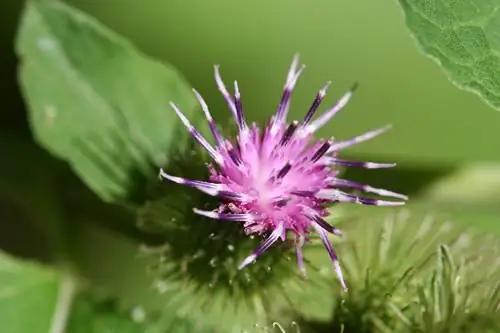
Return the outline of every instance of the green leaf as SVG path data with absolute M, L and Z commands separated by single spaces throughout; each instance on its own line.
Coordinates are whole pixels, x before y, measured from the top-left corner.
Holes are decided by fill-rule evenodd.
M 498 206 L 500 191 L 500 164 L 494 163 L 477 162 L 475 163 L 465 164 L 455 171 L 428 185 L 424 192 L 420 194 L 423 199 L 430 202 L 452 203 L 460 205 L 481 207 L 488 206 L 494 207 Z
M 188 117 L 195 106 L 195 100 L 185 80 L 172 68 L 146 57 L 125 40 L 92 18 L 58 1 L 28 1 L 24 11 L 17 41 L 17 51 L 21 59 L 20 78 L 22 88 L 29 110 L 29 120 L 36 139 L 41 145 L 57 156 L 69 162 L 78 175 L 101 197 L 107 201 L 114 201 L 131 198 L 145 182 L 146 175 L 156 173 L 151 164 L 162 164 L 168 155 L 169 149 L 178 144 L 187 131 L 177 132 L 178 119 L 168 105 L 170 101 L 175 102 Z
M 453 83 L 463 89 L 477 93 L 487 104 L 500 110 L 500 35 L 498 31 L 500 27 L 500 3 L 495 0 L 474 1 L 466 0 L 399 0 L 405 14 L 407 26 L 413 34 L 423 52 L 440 64 L 444 69 Z

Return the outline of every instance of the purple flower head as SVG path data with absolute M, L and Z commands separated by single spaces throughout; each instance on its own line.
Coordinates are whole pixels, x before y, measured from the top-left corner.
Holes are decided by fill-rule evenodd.
M 257 124 L 246 124 L 238 84 L 234 81 L 234 95 L 229 93 L 220 76 L 219 67 L 215 65 L 215 78 L 218 88 L 226 101 L 238 127 L 238 133 L 234 142 L 224 138 L 215 124 L 204 100 L 195 89 L 194 92 L 206 117 L 214 138 L 215 145 L 210 144 L 190 123 L 175 104 L 171 103 L 173 109 L 192 135 L 214 160 L 214 164 L 209 165 L 209 177 L 207 181 L 186 179 L 167 174 L 164 170 L 160 170 L 160 176 L 176 183 L 193 187 L 209 195 L 221 198 L 222 204 L 214 211 L 194 209 L 195 213 L 210 218 L 240 223 L 247 234 L 256 234 L 266 237 L 260 246 L 239 265 L 240 270 L 254 261 L 277 241 L 293 236 L 299 270 L 305 274 L 305 269 L 302 248 L 312 230 L 318 234 L 332 261 L 334 269 L 343 288 L 347 290 L 336 254 L 328 238 L 328 234 L 341 235 L 340 231 L 325 221 L 328 206 L 336 203 L 347 202 L 378 206 L 397 206 L 405 204 L 406 196 L 393 192 L 338 178 L 337 166 L 372 169 L 392 167 L 396 164 L 348 161 L 337 158 L 337 154 L 340 150 L 370 139 L 386 131 L 388 127 L 368 132 L 344 141 L 324 140 L 314 140 L 312 135 L 345 106 L 352 96 L 355 87 L 346 93 L 330 108 L 313 119 L 326 93 L 329 83 L 319 91 L 304 118 L 300 121 L 286 122 L 292 90 L 305 66 L 298 68 L 298 57 L 295 57 L 287 77 L 283 94 L 276 113 L 265 128 L 259 128 Z M 389 201 L 367 198 L 345 192 L 341 188 L 358 190 L 379 195 L 401 199 L 398 201 Z

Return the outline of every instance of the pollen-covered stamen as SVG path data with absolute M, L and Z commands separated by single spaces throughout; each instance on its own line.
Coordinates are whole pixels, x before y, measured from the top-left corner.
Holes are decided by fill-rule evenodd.
M 203 111 L 208 122 L 209 126 L 217 145 L 220 146 L 222 145 L 223 141 L 222 135 L 217 128 L 217 127 L 209 111 L 209 109 L 206 103 L 202 97 L 196 89 L 193 89 L 193 91 L 197 100 L 201 107 L 202 111 Z
M 280 223 L 267 239 L 250 255 L 242 261 L 242 262 L 238 267 L 239 271 L 245 267 L 249 264 L 256 260 L 259 256 L 270 248 L 279 238 L 283 236 L 285 230 L 283 225 L 284 224 Z
M 363 162 L 343 160 L 332 157 L 325 157 L 324 160 L 325 163 L 328 164 L 339 166 L 359 168 L 370 169 L 374 169 L 391 168 L 396 166 L 396 163 L 383 163 L 367 162 Z
M 298 126 L 298 121 L 292 121 L 285 131 L 280 141 L 280 145 L 282 146 L 286 145 L 293 136 Z
M 280 169 L 277 174 L 277 179 L 281 179 L 286 176 L 286 175 L 290 170 L 292 166 L 292 161 L 290 161 L 286 163 L 285 166 Z
M 326 95 L 326 91 L 331 83 L 330 81 L 325 84 L 325 85 L 318 93 L 302 122 L 301 127 L 303 127 L 307 126 L 319 107 L 321 103 Z
M 392 127 L 389 125 L 382 128 L 376 130 L 370 131 L 358 136 L 356 136 L 350 139 L 342 141 L 340 141 L 332 145 L 328 151 L 328 153 L 346 148 L 359 143 L 375 138 L 375 137 L 384 133 Z
M 332 181 L 331 185 L 335 187 L 346 187 L 355 189 L 370 193 L 379 194 L 377 195 L 397 198 L 404 200 L 406 200 L 409 198 L 407 196 L 402 194 L 387 190 L 373 187 L 369 185 L 359 183 L 352 181 L 336 178 Z
M 357 87 L 357 84 L 354 84 L 352 88 L 348 92 L 344 94 L 338 102 L 330 109 L 325 112 L 321 116 L 306 127 L 306 133 L 313 133 L 323 126 L 338 112 L 348 103 L 354 92 Z
M 331 259 L 333 266 L 333 268 L 337 276 L 344 291 L 347 291 L 347 287 L 343 275 L 337 256 L 328 238 L 328 235 L 325 230 L 315 223 L 312 223 L 314 228 L 319 235 L 321 240 Z
M 192 180 L 167 174 L 163 169 L 160 169 L 160 177 L 171 181 L 178 184 L 184 185 L 195 188 L 199 190 L 212 196 L 217 196 L 224 189 L 224 185 L 220 184 L 202 181 L 196 180 Z
M 288 112 L 291 95 L 298 79 L 305 67 L 303 64 L 296 72 L 296 70 L 298 63 L 298 57 L 296 57 L 293 62 L 288 75 L 287 80 L 285 84 L 283 94 L 280 102 L 278 108 L 273 126 L 274 127 L 279 124 L 281 124 L 286 121 L 286 117 Z
M 242 222 L 250 222 L 254 220 L 254 216 L 252 214 L 244 213 L 219 213 L 215 211 L 210 211 L 202 210 L 195 208 L 193 210 L 196 214 L 204 216 L 210 218 L 214 219 L 231 221 Z
M 244 115 L 243 108 L 241 100 L 241 97 L 237 81 L 234 81 L 235 99 L 235 104 L 237 120 L 237 124 L 240 130 L 246 129 L 248 127 L 247 126 Z
M 331 139 L 322 144 L 318 149 L 313 155 L 311 158 L 311 161 L 315 163 L 316 162 L 322 157 L 325 155 L 329 148 L 333 143 L 333 138 L 331 138 Z
M 218 164 L 222 164 L 223 160 L 222 156 L 213 148 L 199 132 L 193 127 L 189 121 L 175 104 L 171 102 L 170 104 L 172 108 L 173 108 L 177 115 L 190 133 L 205 149 Z
M 218 89 L 221 93 L 226 101 L 232 114 L 233 114 L 235 120 L 237 121 L 237 113 L 235 104 L 224 83 L 221 77 L 219 65 L 214 65 L 214 73 L 216 82 Z

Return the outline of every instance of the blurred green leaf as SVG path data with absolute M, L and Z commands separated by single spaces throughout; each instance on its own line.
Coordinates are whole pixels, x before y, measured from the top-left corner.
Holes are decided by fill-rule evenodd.
M 492 107 L 500 110 L 500 36 L 498 32 L 500 25 L 500 3 L 495 0 L 472 1 L 468 0 L 399 0 L 405 14 L 407 26 L 413 34 L 423 52 L 429 56 L 443 67 L 452 82 L 459 87 L 477 94 Z
M 318 136 L 344 139 L 387 124 L 394 124 L 393 130 L 379 138 L 355 146 L 344 152 L 359 158 L 369 157 L 375 160 L 410 164 L 416 167 L 499 159 L 497 146 L 500 139 L 498 128 L 498 114 L 473 94 L 457 89 L 443 73 L 441 67 L 419 54 L 402 18 L 400 5 L 394 1 L 338 1 L 324 0 L 314 1 L 290 0 L 285 7 L 281 2 L 264 0 L 244 1 L 213 0 L 209 1 L 145 1 L 107 1 L 105 7 L 98 1 L 67 0 L 84 9 L 132 40 L 144 50 L 175 65 L 203 95 L 218 119 L 228 118 L 229 112 L 213 81 L 212 64 L 220 64 L 225 79 L 239 82 L 246 114 L 249 119 L 267 120 L 275 111 L 292 56 L 298 52 L 307 66 L 294 91 L 289 119 L 302 119 L 312 100 L 325 81 L 334 80 L 320 110 L 324 110 L 333 105 L 354 80 L 360 82 L 360 88 L 348 106 L 318 132 Z M 471 135 L 471 128 L 481 128 L 481 135 Z M 255 17 L 259 17 L 262 24 L 255 25 Z M 225 10 L 232 15 L 221 15 Z
M 187 135 L 185 130 L 180 134 L 175 130 L 179 123 L 169 105 L 169 101 L 175 101 L 188 117 L 195 106 L 195 100 L 185 80 L 173 68 L 165 66 L 143 55 L 129 43 L 87 15 L 57 1 L 28 1 L 24 11 L 17 42 L 17 51 L 21 58 L 20 77 L 22 89 L 29 109 L 29 118 L 36 140 L 44 147 L 57 156 L 68 161 L 80 177 L 101 197 L 107 201 L 114 201 L 130 197 L 136 186 L 144 186 L 144 174 L 155 172 L 150 165 L 164 163 L 169 149 L 179 143 L 180 135 Z
M 500 225 L 498 222 L 499 210 L 497 205 L 487 206 L 481 206 L 476 204 L 468 205 L 461 201 L 449 201 L 447 202 L 439 201 L 439 197 L 435 199 L 431 197 L 428 201 L 424 196 L 419 200 L 415 199 L 408 207 L 413 212 L 428 213 L 437 214 L 447 220 L 451 221 L 455 224 L 478 231 L 486 233 L 491 233 L 500 236 Z
M 491 163 L 477 162 L 464 165 L 454 172 L 450 173 L 428 186 L 421 195 L 426 201 L 441 202 L 451 202 L 461 205 L 475 206 L 479 208 L 486 206 L 497 206 L 500 201 L 500 164 L 496 163 Z

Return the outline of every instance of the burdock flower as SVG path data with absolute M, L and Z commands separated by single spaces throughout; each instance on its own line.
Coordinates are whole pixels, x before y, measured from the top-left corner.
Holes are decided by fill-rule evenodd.
M 339 188 L 352 189 L 405 200 L 407 196 L 339 178 L 337 166 L 372 169 L 392 167 L 396 164 L 348 161 L 336 157 L 340 150 L 373 138 L 386 131 L 388 127 L 368 132 L 344 141 L 336 141 L 332 138 L 325 140 L 314 140 L 312 135 L 343 108 L 352 96 L 355 86 L 349 91 L 332 107 L 313 120 L 315 114 L 325 96 L 329 82 L 319 91 L 304 118 L 300 121 L 286 122 L 292 90 L 305 66 L 298 68 L 298 57 L 295 57 L 287 77 L 283 94 L 276 113 L 264 129 L 259 128 L 257 124 L 246 124 L 238 83 L 234 81 L 234 96 L 228 92 L 220 76 L 219 67 L 215 65 L 215 78 L 218 88 L 226 101 L 238 127 L 238 134 L 234 140 L 225 139 L 214 122 L 206 103 L 198 92 L 193 90 L 206 117 L 216 145 L 210 144 L 191 124 L 175 104 L 171 103 L 173 109 L 195 139 L 208 153 L 215 162 L 209 165 L 209 180 L 191 180 L 168 174 L 162 169 L 159 175 L 173 182 L 195 188 L 209 195 L 219 197 L 222 201 L 219 207 L 211 212 L 194 208 L 195 213 L 210 218 L 241 223 L 246 235 L 255 234 L 266 237 L 262 244 L 237 267 L 241 269 L 254 261 L 280 239 L 284 241 L 289 237 L 293 236 L 299 270 L 305 274 L 305 269 L 302 248 L 313 230 L 317 232 L 333 263 L 334 269 L 343 288 L 347 290 L 336 254 L 328 238 L 328 234 L 341 235 L 339 230 L 324 220 L 328 213 L 327 208 L 334 204 L 345 202 L 379 206 L 402 206 L 406 201 L 388 201 L 363 197 L 343 191 Z

